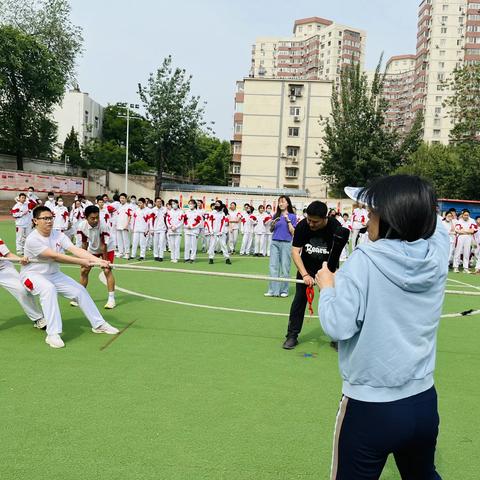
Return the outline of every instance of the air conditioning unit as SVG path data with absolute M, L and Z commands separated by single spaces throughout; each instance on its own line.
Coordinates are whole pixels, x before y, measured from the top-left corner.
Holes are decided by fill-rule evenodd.
M 296 157 L 291 157 L 290 160 L 291 158 L 291 163 L 294 164 L 298 164 L 298 158 Z
M 296 96 L 294 95 L 290 95 L 290 100 L 291 102 L 295 102 L 296 100 Z
M 300 117 L 298 116 L 294 116 L 293 118 L 294 122 L 298 122 L 297 123 L 301 121 Z

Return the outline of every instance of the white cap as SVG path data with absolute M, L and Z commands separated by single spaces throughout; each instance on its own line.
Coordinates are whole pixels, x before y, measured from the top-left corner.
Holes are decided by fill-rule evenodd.
M 373 207 L 373 205 L 368 205 L 368 204 L 365 197 L 365 195 L 361 193 L 364 191 L 364 187 L 354 187 L 346 186 L 348 187 L 344 187 L 344 191 L 347 196 L 354 201 L 364 205 L 371 206 Z

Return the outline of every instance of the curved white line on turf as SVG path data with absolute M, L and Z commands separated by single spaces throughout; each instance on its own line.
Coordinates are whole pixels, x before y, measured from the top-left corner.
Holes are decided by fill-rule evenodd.
M 447 282 L 450 281 L 454 282 L 461 285 L 476 289 L 476 290 L 480 290 L 480 287 L 457 280 L 456 279 L 448 278 Z
M 172 300 L 145 294 L 126 289 L 118 286 L 118 283 L 116 286 L 116 290 L 138 297 L 161 302 L 185 306 L 215 310 L 242 313 L 255 314 L 265 316 L 276 316 L 287 317 L 290 315 L 285 313 L 280 313 L 248 310 L 214 306 L 202 304 L 197 304 L 186 302 Z M 466 316 L 471 316 L 480 314 L 480 310 L 476 310 L 466 315 L 462 315 L 462 313 L 456 313 L 444 314 L 439 318 L 454 318 Z M 99 280 L 106 286 L 106 280 L 102 271 L 99 275 Z M 313 316 L 309 318 L 318 318 L 318 316 Z

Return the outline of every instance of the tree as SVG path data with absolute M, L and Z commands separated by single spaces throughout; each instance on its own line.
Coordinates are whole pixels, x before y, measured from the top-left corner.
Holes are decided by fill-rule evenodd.
M 461 68 L 454 69 L 453 77 L 449 84 L 453 94 L 446 99 L 445 106 L 450 107 L 450 116 L 454 125 L 450 133 L 450 140 L 454 143 L 478 143 L 480 140 L 480 64 L 475 64 L 471 65 L 465 65 Z
M 69 21 L 70 7 L 67 0 L 0 0 L 0 115 L 2 138 L 0 142 L 2 149 L 11 151 L 17 156 L 17 168 L 23 170 L 23 159 L 26 154 L 42 151 L 50 152 L 53 144 L 52 124 L 49 118 L 54 105 L 61 100 L 66 86 L 74 77 L 75 57 L 81 50 L 82 41 L 81 30 Z
M 165 58 L 162 65 L 155 74 L 151 74 L 145 87 L 139 84 L 139 94 L 147 113 L 147 118 L 152 126 L 146 138 L 151 146 L 154 157 L 156 170 L 155 194 L 158 196 L 162 186 L 162 177 L 164 170 L 169 168 L 175 158 L 179 156 L 186 145 L 193 145 L 197 133 L 207 124 L 203 119 L 204 109 L 200 104 L 200 97 L 191 95 L 191 76 L 187 76 L 186 71 L 182 69 L 172 67 L 172 57 Z
M 102 141 L 97 139 L 93 139 L 82 147 L 82 154 L 87 166 L 90 168 L 107 170 L 116 173 L 125 173 L 125 147 L 119 145 L 114 141 Z
M 67 136 L 64 142 L 62 156 L 64 159 L 67 158 L 69 163 L 74 167 L 86 167 L 85 162 L 82 157 L 80 146 L 78 139 L 78 134 L 72 126 L 70 133 Z
M 0 26 L 0 147 L 3 151 L 17 155 L 17 168 L 23 171 L 23 160 L 25 155 L 46 154 L 50 152 L 53 144 L 55 128 L 52 122 L 48 117 L 52 110 L 53 105 L 61 100 L 64 90 L 61 69 L 46 47 L 40 43 L 33 37 L 22 32 L 10 26 Z
M 363 185 L 374 178 L 386 175 L 398 167 L 413 149 L 417 148 L 420 141 L 419 124 L 421 129 L 421 118 L 416 118 L 415 127 L 402 142 L 397 132 L 387 128 L 385 122 L 385 114 L 389 104 L 383 97 L 384 75 L 380 74 L 381 58 L 370 86 L 366 74 L 361 72 L 360 65 L 344 69 L 341 73 L 339 86 L 334 85 L 331 100 L 332 111 L 329 118 L 324 119 L 325 131 L 320 174 L 327 178 L 335 195 L 343 195 L 343 187 L 347 185 Z
M 231 159 L 231 149 L 229 141 L 221 141 L 216 138 L 206 136 L 202 136 L 197 139 L 203 142 L 198 141 L 197 149 L 200 150 L 203 145 L 204 151 L 207 155 L 196 163 L 195 170 L 195 178 L 198 183 L 209 185 L 227 185 L 228 175 L 228 171 Z

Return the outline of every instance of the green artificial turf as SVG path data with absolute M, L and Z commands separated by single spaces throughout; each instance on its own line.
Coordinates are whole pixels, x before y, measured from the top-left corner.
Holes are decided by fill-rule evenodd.
M 0 288 L 0 441 L 1 448 L 0 479 L 123 479 L 130 480 L 171 479 L 328 479 L 329 475 L 333 425 L 341 392 L 336 355 L 315 318 L 306 320 L 298 348 L 288 352 L 281 348 L 288 317 L 215 310 L 168 303 L 117 292 L 117 309 L 104 312 L 106 320 L 120 328 L 128 327 L 118 338 L 93 334 L 79 309 L 72 308 L 64 298 L 60 300 L 64 324 L 65 350 L 53 350 L 44 343 L 44 332 L 33 329 L 12 296 Z M 480 468 L 478 423 L 479 321 L 479 315 L 443 319 L 439 330 L 436 383 L 439 394 L 441 425 L 437 455 L 438 469 L 444 479 L 476 479 Z M 116 270 L 117 286 L 163 299 L 242 310 L 287 313 L 292 299 L 265 298 L 266 282 L 156 272 Z M 201 257 L 195 265 L 147 262 L 147 266 L 268 274 L 268 259 L 235 256 L 230 267 L 218 257 L 212 267 Z M 444 310 L 448 313 L 480 308 L 480 297 L 448 296 Z M 106 302 L 106 290 L 92 270 L 89 291 L 100 308 Z M 13 249 L 14 235 L 12 222 L 1 222 L 0 235 Z M 382 480 L 400 479 L 393 462 L 388 461 Z M 451 278 L 480 287 L 480 277 L 451 274 Z M 78 268 L 65 266 L 64 271 L 77 279 Z

